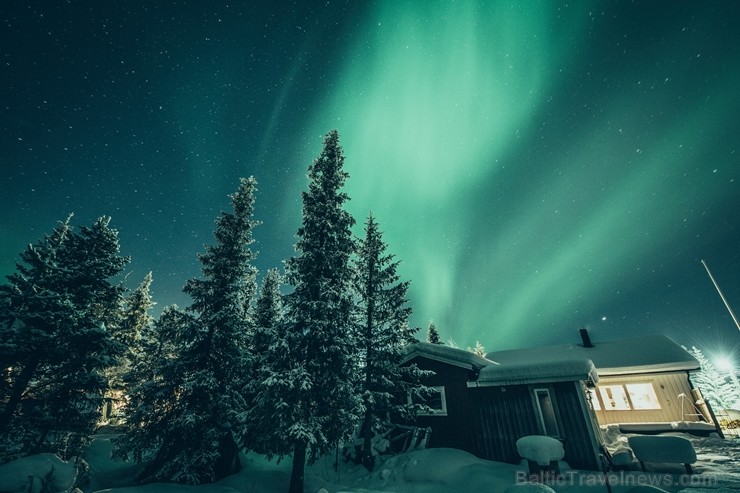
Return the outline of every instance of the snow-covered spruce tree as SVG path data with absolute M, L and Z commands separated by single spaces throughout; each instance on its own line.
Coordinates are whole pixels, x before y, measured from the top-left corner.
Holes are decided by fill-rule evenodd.
M 272 356 L 271 346 L 275 341 L 283 339 L 281 332 L 284 312 L 282 295 L 280 289 L 282 282 L 282 277 L 277 269 L 269 269 L 264 277 L 253 311 L 253 327 L 250 337 L 250 351 L 252 355 L 252 361 L 250 378 L 244 393 L 250 408 L 259 406 L 255 402 L 259 397 L 262 387 L 262 382 L 271 376 L 275 369 L 271 364 L 276 358 Z M 264 437 L 271 435 L 274 423 L 268 419 L 253 419 L 248 422 L 239 435 L 240 443 L 243 447 L 262 453 L 270 448 L 264 444 Z
M 106 398 L 111 400 L 116 411 L 120 410 L 128 393 L 129 389 L 125 376 L 130 373 L 135 362 L 138 358 L 137 354 L 141 349 L 140 341 L 142 333 L 149 330 L 154 320 L 150 313 L 154 305 L 150 292 L 152 281 L 152 274 L 150 271 L 138 286 L 125 300 L 120 319 L 116 324 L 112 326 L 110 331 L 114 338 L 123 344 L 125 349 L 117 364 L 107 371 L 110 388 Z
M 126 419 L 123 425 L 123 434 L 115 439 L 113 457 L 120 460 L 126 460 L 131 458 L 140 463 L 155 456 L 165 443 L 179 431 L 175 424 L 179 418 L 181 409 L 172 403 L 185 382 L 178 357 L 182 349 L 193 338 L 192 333 L 198 329 L 193 315 L 180 310 L 175 304 L 164 308 L 158 319 L 152 324 L 144 328 L 136 344 L 133 363 L 124 378 L 128 391 L 123 411 Z
M 120 250 L 117 232 L 109 227 L 110 218 L 102 217 L 88 227 L 84 226 L 74 231 L 70 225 L 71 216 L 50 234 L 21 253 L 22 264 L 17 264 L 17 272 L 8 276 L 9 283 L 0 287 L 0 348 L 2 360 L 11 370 L 7 376 L 6 394 L 0 400 L 3 404 L 0 420 L 0 440 L 7 444 L 10 437 L 26 452 L 50 450 L 67 457 L 79 453 L 82 443 L 93 430 L 98 418 L 104 393 L 108 386 L 104 371 L 113 364 L 123 348 L 110 335 L 105 326 L 115 324 L 124 289 L 120 284 L 112 284 L 111 279 L 119 274 L 130 259 L 119 255 Z
M 691 378 L 693 382 L 701 391 L 705 399 L 709 400 L 713 407 L 720 409 L 726 409 L 731 408 L 740 398 L 735 388 L 715 367 L 699 348 L 692 346 L 691 350 L 684 347 L 691 355 L 695 357 L 700 364 L 701 368 L 699 372 L 692 374 Z
M 387 244 L 383 241 L 381 232 L 371 213 L 365 225 L 365 236 L 358 244 L 355 266 L 355 288 L 359 298 L 359 337 L 364 413 L 359 435 L 364 439 L 360 460 L 369 469 L 373 468 L 372 438 L 376 433 L 385 431 L 390 425 L 392 416 L 407 421 L 413 419 L 413 407 L 408 404 L 407 395 L 411 396 L 412 401 L 419 402 L 423 388 L 420 382 L 424 374 L 416 365 L 400 366 L 404 348 L 415 341 L 415 330 L 409 327 L 408 321 L 411 311 L 406 298 L 409 282 L 401 282 L 397 270 L 398 262 L 394 261 L 394 256 L 386 253 Z
M 481 341 L 476 341 L 475 347 L 469 347 L 468 346 L 467 351 L 471 352 L 477 355 L 485 358 L 486 354 L 486 352 L 485 347 L 479 342 Z
M 258 224 L 252 219 L 254 203 L 255 179 L 241 179 L 239 189 L 231 197 L 233 213 L 221 213 L 216 222 L 216 243 L 199 256 L 202 266 L 203 279 L 189 279 L 184 290 L 194 300 L 187 312 L 192 316 L 179 318 L 173 358 L 164 361 L 162 367 L 154 369 L 161 379 L 153 382 L 154 389 L 145 389 L 141 396 L 154 396 L 162 400 L 142 401 L 147 410 L 134 416 L 129 431 L 136 426 L 152 427 L 138 433 L 149 434 L 149 443 L 137 438 L 126 439 L 121 443 L 136 457 L 153 456 L 139 477 L 143 481 L 168 481 L 193 484 L 215 481 L 240 469 L 238 450 L 234 433 L 242 428 L 247 407 L 242 393 L 249 377 L 249 358 L 247 338 L 250 323 L 248 310 L 254 296 L 256 269 L 251 265 L 255 255 L 250 248 L 253 228 Z M 155 414 L 166 413 L 166 420 Z
M 283 300 L 280 288 L 282 281 L 282 277 L 277 269 L 269 269 L 263 280 L 257 300 L 254 307 L 253 320 L 254 328 L 251 339 L 251 349 L 253 354 L 257 358 L 264 354 L 273 338 L 272 332 L 282 322 L 283 314 Z M 260 363 L 255 365 L 259 367 Z
M 285 297 L 286 317 L 269 349 L 264 378 L 250 418 L 263 433 L 261 447 L 268 456 L 282 457 L 293 453 L 293 465 L 289 492 L 302 493 L 306 455 L 311 462 L 350 436 L 357 422 L 361 403 L 357 385 L 356 345 L 352 315 L 353 309 L 351 257 L 354 247 L 351 230 L 354 220 L 343 207 L 348 198 L 341 190 L 348 175 L 343 169 L 344 159 L 336 130 L 326 135 L 322 152 L 309 168 L 309 190 L 303 193 L 303 220 L 298 232 L 297 255 L 286 262 L 286 279 L 295 289 Z
M 434 344 L 438 344 L 440 345 L 445 344 L 441 340 L 435 324 L 432 322 L 430 322 L 427 331 L 427 342 Z

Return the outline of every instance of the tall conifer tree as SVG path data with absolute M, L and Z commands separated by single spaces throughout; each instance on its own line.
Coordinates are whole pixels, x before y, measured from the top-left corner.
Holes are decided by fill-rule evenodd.
M 362 380 L 364 415 L 360 433 L 363 440 L 361 461 L 368 469 L 372 469 L 374 462 L 371 448 L 373 435 L 388 428 L 392 417 L 412 418 L 413 408 L 407 404 L 406 395 L 412 395 L 418 403 L 422 388 L 420 381 L 423 374 L 415 365 L 400 366 L 405 346 L 415 342 L 415 330 L 409 327 L 408 321 L 411 311 L 406 298 L 409 282 L 401 282 L 397 270 L 398 263 L 392 255 L 386 253 L 387 246 L 371 213 L 366 223 L 364 239 L 359 242 L 355 270 L 355 287 L 359 297 L 360 327 L 359 333 Z
M 112 410 L 114 414 L 123 410 L 123 403 L 130 389 L 125 375 L 131 372 L 141 350 L 141 337 L 151 326 L 154 320 L 150 313 L 154 305 L 150 292 L 153 277 L 150 271 L 135 290 L 125 299 L 119 321 L 112 326 L 111 333 L 114 338 L 124 345 L 124 351 L 116 365 L 110 368 L 107 372 L 110 386 L 108 399 L 112 400 Z
M 1 396 L 0 435 L 20 441 L 27 452 L 50 450 L 66 455 L 80 452 L 79 448 L 93 430 L 98 418 L 104 393 L 108 386 L 104 372 L 116 359 L 123 349 L 110 335 L 106 327 L 112 325 L 117 318 L 124 287 L 111 281 L 130 260 L 121 256 L 117 232 L 109 227 L 110 217 L 101 217 L 90 226 L 83 226 L 74 231 L 70 225 L 70 217 L 50 234 L 21 254 L 22 264 L 17 264 L 17 272 L 8 276 L 9 283 L 0 287 L 0 358 L 13 369 L 6 379 L 5 395 Z M 66 435 L 64 449 L 52 439 Z
M 215 481 L 240 469 L 234 430 L 242 429 L 247 406 L 243 394 L 249 375 L 248 331 L 250 324 L 248 311 L 254 295 L 256 270 L 252 265 L 255 255 L 250 248 L 253 228 L 258 224 L 252 219 L 254 204 L 255 179 L 241 179 L 239 189 L 231 197 L 233 213 L 221 213 L 216 222 L 216 243 L 199 256 L 202 266 L 203 279 L 190 279 L 183 290 L 194 299 L 187 317 L 172 317 L 177 324 L 173 347 L 175 357 L 160 362 L 164 365 L 153 372 L 163 377 L 158 383 L 163 389 L 149 389 L 141 395 L 162 396 L 162 401 L 145 403 L 152 410 L 137 417 L 128 429 L 135 434 L 151 433 L 148 441 L 123 439 L 120 449 L 140 458 L 150 452 L 154 457 L 142 474 L 142 480 L 172 481 L 193 484 Z M 157 416 L 160 412 L 168 416 L 166 423 Z M 150 430 L 135 429 L 150 426 Z M 171 390 L 174 381 L 178 386 Z M 148 447 L 143 450 L 134 447 Z
M 348 176 L 343 167 L 344 158 L 337 131 L 326 134 L 322 152 L 308 169 L 309 187 L 303 194 L 303 220 L 298 232 L 297 255 L 286 263 L 287 281 L 295 288 L 286 298 L 286 318 L 269 349 L 269 358 L 252 418 L 258 423 L 270 423 L 263 427 L 263 446 L 268 455 L 284 456 L 293 453 L 293 466 L 290 485 L 290 493 L 302 493 L 306 456 L 310 461 L 327 452 L 350 435 L 357 421 L 360 402 L 357 390 L 356 343 L 354 336 L 351 257 L 354 247 L 351 229 L 355 221 L 343 207 L 349 196 L 341 191 Z

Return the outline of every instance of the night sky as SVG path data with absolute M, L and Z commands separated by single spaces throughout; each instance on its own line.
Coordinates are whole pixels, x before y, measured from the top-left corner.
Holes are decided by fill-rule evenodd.
M 12 272 L 19 253 L 74 211 L 74 225 L 88 224 L 99 215 L 111 215 L 125 254 L 132 256 L 126 284 L 134 288 L 151 269 L 157 310 L 169 304 L 189 305 L 181 286 L 200 272 L 196 255 L 213 239 L 214 221 L 243 176 L 255 175 L 259 183 L 255 218 L 264 222 L 254 233 L 262 273 L 293 255 L 308 164 L 320 153 L 324 133 L 338 128 L 350 176 L 346 188 L 359 235 L 371 209 L 411 288 L 412 323 L 425 328 L 432 319 L 443 337 L 465 347 L 480 340 L 489 351 L 578 341 L 578 328 L 588 327 L 595 341 L 648 333 L 666 333 L 683 345 L 698 345 L 711 354 L 740 349 L 740 335 L 700 262 L 705 259 L 735 311 L 740 307 L 740 1 L 617 2 L 477 1 L 276 2 L 272 1 L 4 1 L 0 7 L 2 127 L 0 161 L 0 275 Z

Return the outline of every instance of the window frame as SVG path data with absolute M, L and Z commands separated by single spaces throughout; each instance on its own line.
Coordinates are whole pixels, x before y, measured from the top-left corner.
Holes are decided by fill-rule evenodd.
M 617 384 L 611 384 L 600 386 L 598 386 L 599 393 L 599 397 L 601 400 L 602 409 L 609 412 L 618 411 L 632 411 L 633 407 L 623 383 L 619 383 Z M 608 389 L 612 389 L 617 387 L 622 393 L 622 397 L 624 397 L 624 403 L 627 407 L 615 407 L 606 405 L 607 399 L 604 397 Z M 612 397 L 610 401 L 617 403 L 620 402 L 614 397 L 612 392 Z
M 440 405 L 440 409 L 433 408 L 431 412 L 428 412 L 421 410 L 417 413 L 417 416 L 428 416 L 432 417 L 437 416 L 448 416 L 448 410 L 446 402 L 446 397 L 445 386 L 440 385 L 438 386 L 428 386 L 431 391 L 439 394 Z M 426 399 L 422 404 L 428 405 L 428 402 L 433 398 L 433 394 L 430 392 L 430 397 Z
M 655 390 L 655 387 L 652 382 L 632 382 L 630 383 L 625 383 L 624 387 L 631 404 L 632 410 L 639 411 L 654 411 L 661 410 L 662 408 L 660 401 Z M 630 386 L 649 386 L 649 392 L 647 393 L 648 399 L 653 402 L 653 407 L 638 407 L 635 403 L 639 401 L 634 398 L 633 394 L 630 390 Z
M 554 397 L 549 388 L 545 387 L 532 388 L 532 395 L 535 402 L 535 410 L 540 426 L 540 428 L 544 435 L 551 437 L 557 438 L 561 437 L 560 425 L 558 419 Z M 542 407 L 542 402 L 539 393 L 545 393 L 547 396 L 547 401 L 549 404 L 548 415 L 552 416 L 550 425 L 554 426 L 554 434 L 549 430 Z

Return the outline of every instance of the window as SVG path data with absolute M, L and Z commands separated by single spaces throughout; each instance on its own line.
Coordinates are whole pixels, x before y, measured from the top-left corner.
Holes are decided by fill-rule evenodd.
M 661 409 L 661 407 L 653 386 L 651 383 L 637 383 L 635 384 L 626 384 L 626 389 L 632 404 L 632 408 L 636 410 L 652 410 Z
M 609 385 L 605 386 L 600 386 L 599 391 L 605 410 L 609 411 L 614 410 L 630 410 L 631 408 L 624 387 L 621 385 Z
M 593 410 L 597 411 L 601 410 L 600 400 L 599 399 L 596 393 L 595 389 L 591 389 L 587 390 L 587 398 L 589 403 L 590 403 Z
M 545 435 L 557 437 L 559 433 L 553 402 L 548 389 L 535 389 L 534 392 L 536 407 L 541 426 Z
M 432 386 L 434 387 L 429 387 L 430 391 L 425 397 L 423 401 L 431 410 L 430 412 L 420 412 L 417 414 L 424 416 L 447 416 L 447 411 L 445 391 L 444 386 Z

